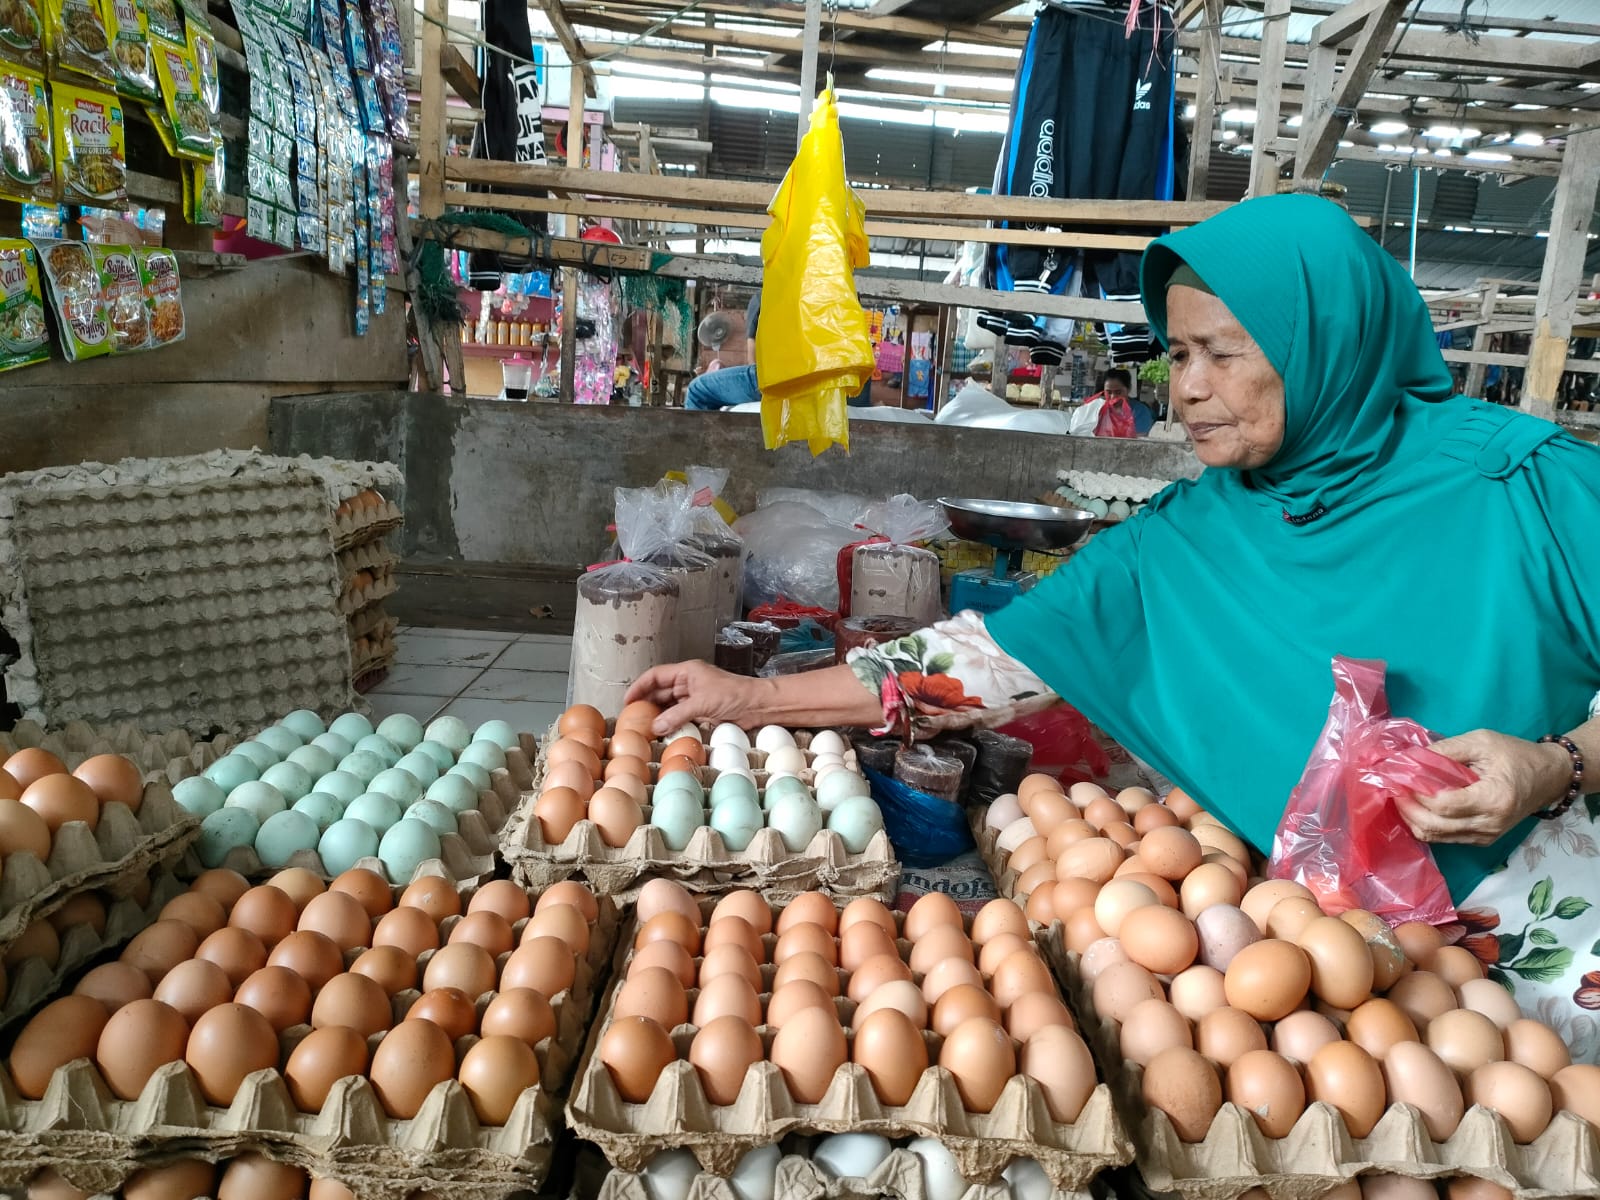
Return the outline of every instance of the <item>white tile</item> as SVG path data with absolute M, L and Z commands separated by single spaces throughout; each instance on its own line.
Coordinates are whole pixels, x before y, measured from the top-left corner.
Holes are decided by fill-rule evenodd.
M 374 691 L 380 693 L 410 695 L 426 695 L 452 697 L 460 693 L 482 673 L 482 668 L 475 666 L 466 667 L 418 664 L 400 664 L 391 669 L 387 677 Z
M 542 738 L 564 711 L 564 703 L 534 703 L 462 698 L 451 701 L 441 715 L 455 716 L 473 729 L 487 720 L 504 720 L 517 731 L 530 733 Z
M 429 638 L 452 637 L 509 643 L 515 641 L 519 636 L 515 631 L 507 631 L 411 626 L 407 630 L 412 636 Z
M 567 673 L 571 658 L 571 639 L 532 641 L 524 639 L 510 645 L 492 665 L 497 669 Z
M 450 702 L 448 697 L 414 695 L 382 692 L 368 693 L 366 697 L 371 706 L 373 718 L 379 719 L 399 713 L 409 715 L 425 723 Z
M 537 703 L 564 702 L 567 689 L 567 676 L 565 672 L 544 672 L 503 669 L 496 667 L 485 671 L 461 692 L 464 698 Z
M 541 633 L 528 633 L 522 635 L 518 640 L 524 643 L 558 643 L 563 645 L 570 646 L 573 636 L 569 634 Z
M 419 636 L 420 630 L 399 635 L 396 661 L 401 664 L 475 667 L 481 669 L 488 667 L 500 654 L 513 646 L 497 639 L 480 637 L 475 635 Z

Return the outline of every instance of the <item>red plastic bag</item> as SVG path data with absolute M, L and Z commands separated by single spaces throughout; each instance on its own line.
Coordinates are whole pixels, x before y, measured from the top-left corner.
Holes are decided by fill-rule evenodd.
M 1094 436 L 1101 437 L 1134 438 L 1137 434 L 1135 419 L 1130 405 L 1127 400 L 1119 397 L 1108 397 L 1098 417 Z
M 1452 901 L 1429 847 L 1415 838 L 1399 813 L 1393 797 L 1400 794 L 1427 796 L 1468 786 L 1478 780 L 1473 771 L 1427 748 L 1437 737 L 1413 721 L 1391 716 L 1385 690 L 1385 662 L 1334 658 L 1335 693 L 1326 724 L 1280 823 L 1268 869 L 1269 877 L 1295 880 L 1312 890 L 1325 912 L 1336 914 L 1356 907 L 1372 911 L 1393 924 L 1414 920 L 1440 925 L 1456 919 Z
M 1090 722 L 1075 708 L 1063 702 L 1043 711 L 1028 715 L 999 728 L 997 732 L 1029 742 L 1034 748 L 1033 763 L 1041 768 L 1050 767 L 1063 768 L 1060 778 L 1065 782 L 1091 781 L 1104 776 L 1110 770 L 1110 761 L 1096 740 Z M 1081 765 L 1090 772 L 1086 776 L 1073 768 Z

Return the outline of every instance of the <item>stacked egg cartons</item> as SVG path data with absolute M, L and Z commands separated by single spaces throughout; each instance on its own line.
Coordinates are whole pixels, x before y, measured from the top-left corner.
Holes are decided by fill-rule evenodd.
M 182 779 L 173 790 L 177 803 L 202 820 L 191 871 L 225 865 L 251 878 L 287 866 L 301 866 L 326 879 L 357 865 L 379 872 L 398 885 L 421 875 L 441 874 L 462 886 L 487 878 L 494 873 L 496 836 L 532 779 L 533 738 L 493 719 L 474 730 L 453 716 L 440 716 L 426 727 L 408 714 L 392 714 L 375 727 L 363 714 L 343 713 L 326 726 L 316 713 L 300 709 L 235 748 L 196 777 Z
M 1080 1018 L 1135 1133 L 1141 1170 L 1152 1187 L 1206 1200 L 1264 1187 L 1273 1199 L 1420 1200 L 1443 1193 L 1453 1200 L 1598 1195 L 1596 1126 L 1600 1126 L 1600 1066 L 1571 1065 L 1567 1046 L 1550 1027 L 1526 1017 L 1468 949 L 1444 944 L 1434 927 L 1414 922 L 1394 927 L 1360 909 L 1326 916 L 1307 889 L 1289 880 L 1259 881 L 1251 849 L 1179 790 L 1162 801 L 1139 787 L 1110 796 L 1094 784 L 1076 784 L 1067 796 L 1053 779 L 1035 775 L 990 807 L 979 843 L 1004 893 L 1015 897 L 1073 995 Z
M 399 560 L 388 545 L 387 536 L 403 524 L 402 510 L 374 487 L 346 481 L 337 490 L 338 501 L 334 513 L 334 541 L 340 578 L 339 610 L 347 619 L 351 646 L 352 676 L 359 691 L 374 685 L 393 664 L 396 652 L 395 635 L 399 622 L 388 614 L 382 601 L 399 590 L 395 570 Z
M 732 723 L 705 729 L 688 725 L 664 741 L 654 740 L 650 729 L 660 713 L 653 703 L 634 702 L 610 724 L 593 708 L 575 705 L 563 714 L 539 755 L 537 793 L 509 826 L 501 847 L 518 878 L 535 885 L 580 872 L 606 894 L 624 895 L 654 875 L 677 879 L 695 891 L 717 891 L 743 884 L 777 897 L 823 885 L 840 894 L 891 894 L 900 874 L 879 813 L 849 745 L 835 731 L 797 734 L 773 725 L 758 732 L 754 749 L 747 734 Z
M 89 971 L 73 991 L 37 1012 L 11 1047 L 0 1097 L 0 1118 L 11 1132 L 0 1165 L 0 1187 L 14 1186 L 45 1165 L 69 1170 L 83 1187 L 109 1188 L 172 1140 L 213 1160 L 252 1150 L 319 1175 L 334 1175 L 363 1196 L 401 1197 L 419 1187 L 483 1200 L 540 1184 L 550 1162 L 562 1090 L 587 1027 L 597 974 L 609 959 L 616 911 L 579 883 L 564 881 L 537 897 L 504 880 L 462 893 L 443 877 L 420 877 L 399 894 L 374 872 L 354 868 L 327 885 L 309 871 L 293 867 L 256 886 L 226 868 L 205 872 L 113 961 Z

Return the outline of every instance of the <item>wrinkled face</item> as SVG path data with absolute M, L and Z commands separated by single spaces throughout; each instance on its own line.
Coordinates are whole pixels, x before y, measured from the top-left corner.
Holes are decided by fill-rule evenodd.
M 1127 385 L 1119 378 L 1107 378 L 1102 390 L 1108 399 L 1126 399 L 1129 394 Z
M 1264 467 L 1281 448 L 1285 430 L 1285 399 L 1282 380 L 1256 344 L 1219 298 L 1197 289 L 1177 285 L 1167 291 L 1167 303 L 1172 403 L 1192 438 L 1198 459 L 1207 467 L 1247 470 Z

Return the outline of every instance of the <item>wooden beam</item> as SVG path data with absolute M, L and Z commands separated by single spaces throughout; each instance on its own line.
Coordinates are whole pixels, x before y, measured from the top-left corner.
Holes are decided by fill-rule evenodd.
M 559 401 L 569 403 L 575 402 L 576 356 L 576 330 L 578 319 L 578 264 L 568 264 L 562 272 L 562 321 L 560 343 Z M 585 91 L 582 77 L 575 66 L 572 70 L 566 143 L 568 169 L 581 169 L 583 158 L 583 117 L 585 105 Z M 580 232 L 577 217 L 567 217 L 566 231 L 574 241 Z
M 1579 290 L 1584 280 L 1584 262 L 1588 248 L 1588 234 L 1600 185 L 1600 127 L 1570 136 L 1555 193 L 1548 239 L 1535 312 L 1536 323 L 1529 356 L 1521 407 L 1548 417 L 1552 415 L 1566 361 Z
M 971 44 L 1021 48 L 1026 42 L 1027 28 L 1009 28 L 1002 24 L 986 22 L 951 28 L 947 23 L 899 16 L 890 17 L 843 10 L 829 16 L 829 25 L 836 24 L 841 32 L 863 32 L 883 36 L 917 37 L 929 42 L 943 40 L 954 35 L 954 39 Z M 759 0 L 754 3 L 707 2 L 695 5 L 694 12 L 733 17 L 775 25 L 804 25 L 804 9 L 798 6 L 766 3 Z M 563 0 L 569 13 L 604 11 L 613 12 L 635 9 L 649 12 L 654 18 L 674 13 L 680 6 L 660 0 Z
M 1521 368 L 1529 365 L 1530 359 L 1522 355 L 1492 352 L 1479 353 L 1472 351 L 1444 350 L 1440 352 L 1446 361 L 1468 363 L 1482 362 L 1488 365 L 1498 365 L 1506 367 Z M 1600 359 L 1567 359 L 1563 361 L 1555 360 L 1557 380 L 1562 372 L 1589 374 L 1600 374 Z M 1539 411 L 1528 404 L 1528 388 L 1526 380 L 1522 408 Z M 1527 379 L 1531 381 L 1531 372 Z
M 455 44 L 446 42 L 441 51 L 440 62 L 440 71 L 458 97 L 472 107 L 482 107 L 482 88 L 476 72 Z
M 1499 13 L 1478 18 L 1476 13 L 1471 13 L 1468 20 L 1481 20 L 1481 26 L 1487 29 L 1545 33 L 1600 38 L 1600 25 L 1595 24 L 1548 20 L 1544 18 L 1507 16 Z M 1463 22 L 1460 11 L 1421 10 L 1407 16 L 1414 25 L 1439 25 L 1456 28 Z M 1310 15 L 1331 15 L 1340 12 L 1346 5 L 1346 0 L 1295 0 L 1295 10 Z M 1259 8 L 1263 0 L 1234 0 L 1246 8 Z
M 822 0 L 806 0 L 805 11 L 806 15 L 802 38 L 802 60 L 800 80 L 800 101 L 797 123 L 797 152 L 805 137 L 809 123 L 808 119 L 817 99 L 818 58 L 821 30 Z
M 1480 323 L 1474 333 L 1472 351 L 1476 354 L 1482 354 L 1488 351 L 1491 334 L 1489 323 L 1494 313 L 1499 294 L 1498 286 L 1490 285 L 1484 289 L 1479 310 Z M 1466 396 L 1480 399 L 1484 398 L 1486 364 L 1480 361 L 1474 361 L 1469 366 L 1463 391 Z
M 1352 0 L 1326 17 L 1315 26 L 1311 35 L 1311 45 L 1330 46 L 1340 45 L 1361 30 L 1367 21 L 1382 8 L 1386 0 Z
M 1324 84 L 1331 72 L 1336 51 L 1331 45 L 1317 44 L 1311 52 L 1312 72 L 1308 84 L 1295 168 L 1296 187 L 1318 190 L 1356 103 L 1377 65 L 1406 6 L 1408 0 L 1379 0 L 1357 35 L 1342 72 L 1331 80 L 1331 89 Z
M 567 16 L 561 0 L 536 0 L 549 21 L 558 41 L 576 70 L 581 72 L 585 95 L 592 97 L 598 96 L 595 74 L 578 36 Z
M 1247 194 L 1253 197 L 1276 194 L 1279 180 L 1279 161 L 1269 144 L 1278 131 L 1283 91 L 1283 74 L 1288 22 L 1291 10 L 1290 0 L 1267 0 L 1262 37 L 1261 64 L 1264 77 L 1256 90 L 1257 117 L 1253 132 L 1250 182 Z
M 1203 0 L 1205 24 L 1199 35 L 1199 79 L 1195 99 L 1196 111 L 1190 143 L 1190 160 L 1186 196 L 1190 199 L 1204 199 L 1208 195 L 1210 162 L 1218 102 L 1219 26 L 1223 9 L 1221 0 Z
M 448 11 L 448 0 L 424 0 L 424 11 L 420 113 L 417 141 L 419 153 L 419 207 L 423 216 L 437 218 L 444 212 L 444 163 L 447 132 L 445 117 L 445 83 L 442 69 L 445 34 L 444 24 Z
M 1455 169 L 1479 171 L 1505 176 L 1556 177 L 1559 172 L 1559 164 L 1555 163 L 1513 157 L 1512 161 L 1502 163 L 1467 160 L 1463 157 L 1450 160 Z M 1371 146 L 1359 145 L 1335 147 L 1335 158 L 1378 163 L 1387 166 L 1409 166 L 1412 157 L 1381 151 Z M 1274 143 L 1280 155 L 1293 157 L 1300 143 L 1292 139 L 1280 137 Z M 1445 161 L 1422 155 L 1429 165 L 1440 165 Z

